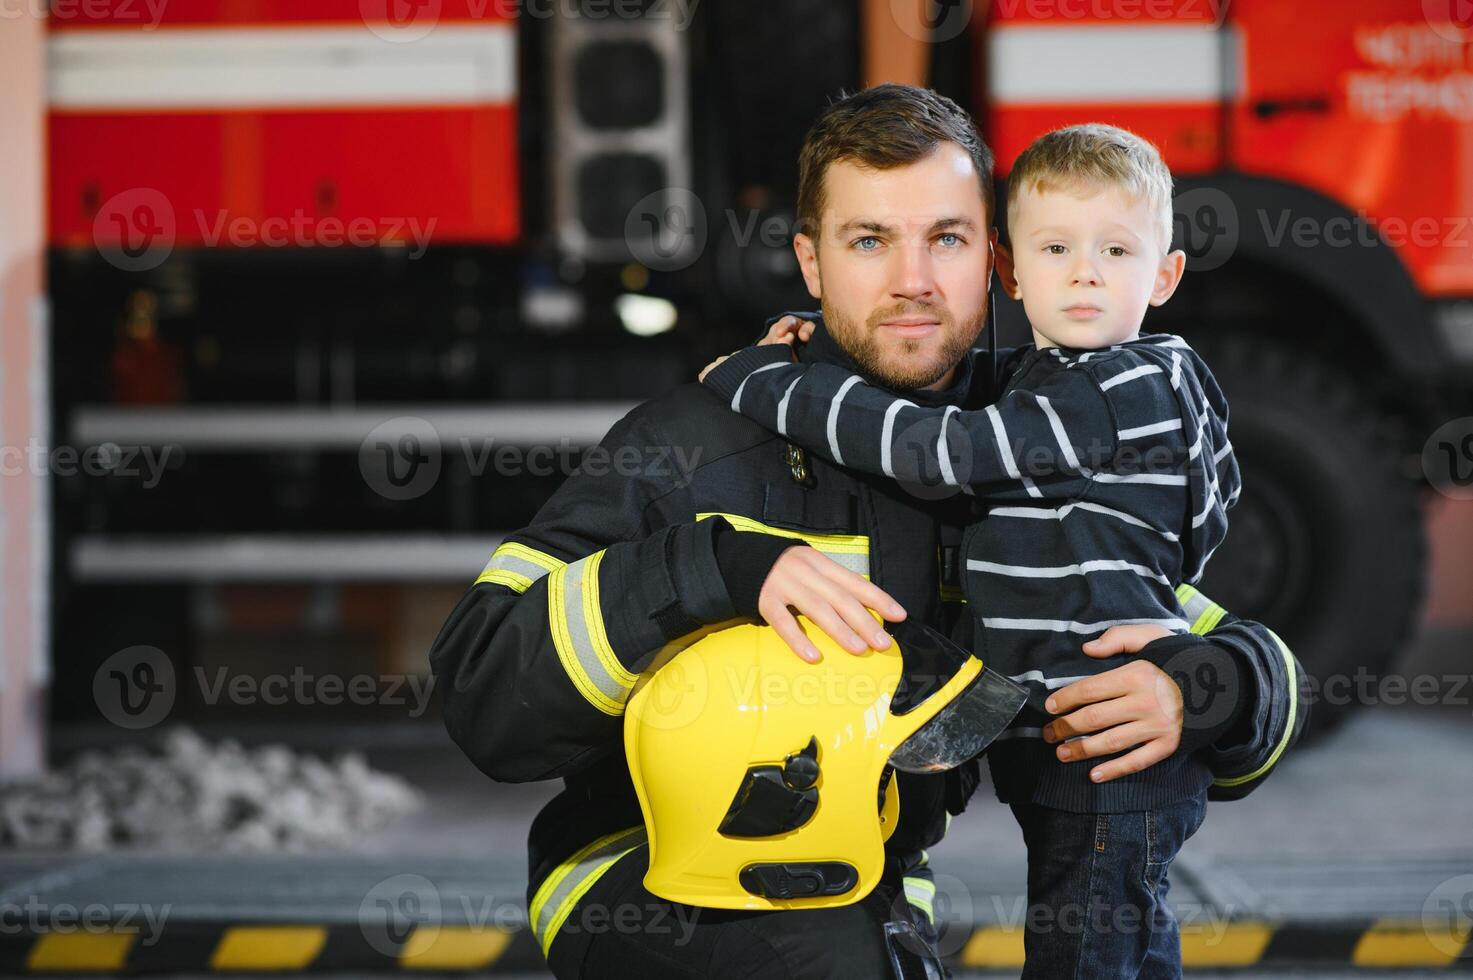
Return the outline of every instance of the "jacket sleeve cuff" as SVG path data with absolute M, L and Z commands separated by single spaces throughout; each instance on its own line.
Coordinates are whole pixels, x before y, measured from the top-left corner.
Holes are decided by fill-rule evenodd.
M 1249 721 L 1248 670 L 1232 651 L 1196 636 L 1175 635 L 1156 640 L 1143 647 L 1138 656 L 1155 664 L 1177 684 L 1183 699 L 1183 725 L 1179 751 L 1188 755 L 1222 741 L 1232 744 L 1243 737 L 1239 730 Z
M 733 606 L 738 614 L 759 621 L 763 621 L 758 609 L 758 602 L 763 585 L 780 555 L 792 546 L 808 546 L 805 541 L 759 532 L 737 531 L 724 521 L 716 533 L 716 559 Z
M 731 400 L 743 381 L 757 368 L 771 364 L 792 362 L 792 350 L 787 344 L 772 344 L 745 348 L 733 354 L 707 374 L 702 383 L 725 400 Z

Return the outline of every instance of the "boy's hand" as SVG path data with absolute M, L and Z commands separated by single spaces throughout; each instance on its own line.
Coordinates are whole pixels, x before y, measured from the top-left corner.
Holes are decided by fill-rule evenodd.
M 698 381 L 703 382 L 708 373 L 727 359 L 730 355 L 721 355 L 704 367 L 698 374 Z
M 816 325 L 811 321 L 801 320 L 789 314 L 774 323 L 766 335 L 758 344 L 759 346 L 777 343 L 786 343 L 793 347 L 795 338 L 798 343 L 807 343 L 811 338 Z
M 775 322 L 757 346 L 784 343 L 793 348 L 796 342 L 805 343 L 812 337 L 815 326 L 812 321 L 800 320 L 790 315 Z M 722 355 L 710 363 L 698 373 L 698 381 L 702 381 L 710 371 L 727 359 L 728 355 Z
M 1169 757 L 1179 745 L 1184 720 L 1181 690 L 1166 672 L 1147 660 L 1138 660 L 1068 685 L 1051 695 L 1044 706 L 1057 717 L 1044 728 L 1044 739 L 1051 743 L 1088 735 L 1058 747 L 1057 754 L 1061 761 L 1071 762 L 1115 754 L 1136 746 L 1135 750 L 1097 766 L 1091 773 L 1092 782 L 1104 782 L 1145 769 Z M 1085 654 L 1098 658 L 1137 652 L 1151 641 L 1171 634 L 1163 628 L 1149 625 L 1115 626 L 1084 646 Z

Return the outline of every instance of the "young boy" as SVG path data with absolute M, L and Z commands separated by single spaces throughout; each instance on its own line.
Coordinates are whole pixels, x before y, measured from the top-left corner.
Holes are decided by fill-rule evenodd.
M 1180 973 L 1179 936 L 1166 902 L 1167 866 L 1202 819 L 1210 778 L 1187 731 L 1176 754 L 1140 772 L 1106 783 L 1092 781 L 1089 766 L 1070 765 L 1046 705 L 1051 691 L 1116 665 L 1084 655 L 1080 645 L 1117 624 L 1151 624 L 1164 636 L 1192 629 L 1174 586 L 1197 581 L 1226 531 L 1226 512 L 1238 496 L 1240 476 L 1226 434 L 1227 405 L 1207 367 L 1179 336 L 1139 333 L 1146 308 L 1169 300 L 1183 274 L 1185 255 L 1172 250 L 1171 174 L 1151 143 L 1116 127 L 1090 124 L 1050 132 L 1023 151 L 1011 173 L 1006 207 L 1012 247 L 998 262 L 1001 282 L 1025 307 L 1035 343 L 1008 354 L 1010 380 L 995 404 L 979 411 L 922 408 L 831 364 L 794 364 L 782 345 L 747 348 L 709 368 L 703 381 L 741 413 L 838 464 L 913 484 L 956 486 L 987 506 L 963 537 L 964 588 L 979 656 L 1030 687 L 1029 707 L 987 754 L 998 796 L 1014 808 L 1030 852 L 1026 976 L 1174 976 Z M 1180 641 L 1158 640 L 1140 654 L 1161 665 L 1186 655 Z M 1122 752 L 1154 736 L 1127 730 Z

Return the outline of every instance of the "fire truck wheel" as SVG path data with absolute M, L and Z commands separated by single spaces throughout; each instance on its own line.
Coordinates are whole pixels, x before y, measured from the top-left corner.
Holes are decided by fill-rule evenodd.
M 1265 623 L 1283 638 L 1318 684 L 1309 726 L 1315 732 L 1325 732 L 1363 704 L 1360 692 L 1380 686 L 1356 681 L 1358 671 L 1379 679 L 1409 637 L 1424 585 L 1425 547 L 1419 485 L 1404 474 L 1398 450 L 1377 434 L 1373 400 L 1358 390 L 1352 378 L 1332 364 L 1269 342 L 1205 339 L 1198 347 L 1222 386 L 1230 405 L 1229 434 L 1242 471 L 1243 491 L 1229 518 L 1229 535 L 1210 563 L 1201 589 L 1235 614 Z

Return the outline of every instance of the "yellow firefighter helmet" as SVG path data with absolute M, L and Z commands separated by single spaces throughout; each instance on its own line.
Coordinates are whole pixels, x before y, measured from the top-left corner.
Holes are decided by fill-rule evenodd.
M 940 772 L 974 757 L 1014 719 L 1027 692 L 936 631 L 910 622 L 884 625 L 896 642 L 884 651 L 852 655 L 802 616 L 799 621 L 824 657 L 814 665 L 797 657 L 771 626 L 740 625 L 709 634 L 641 676 L 625 708 L 625 750 L 649 837 L 649 867 L 644 886 L 661 898 L 697 906 L 755 910 L 836 906 L 856 902 L 870 892 L 883 874 L 884 846 L 899 817 L 899 795 L 893 771 Z

